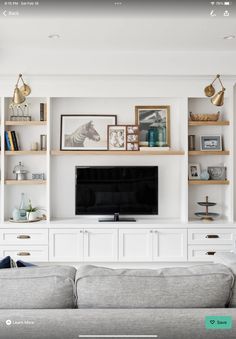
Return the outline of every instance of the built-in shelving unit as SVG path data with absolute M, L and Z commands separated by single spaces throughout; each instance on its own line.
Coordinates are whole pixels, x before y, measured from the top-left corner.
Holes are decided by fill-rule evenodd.
M 230 184 L 229 180 L 190 180 L 187 182 L 191 185 L 228 185 Z
M 233 195 L 233 190 L 234 175 L 232 171 L 233 167 L 233 113 L 233 105 L 231 101 L 226 99 L 224 106 L 217 108 L 211 102 L 208 98 L 201 97 L 203 98 L 188 98 L 188 111 L 195 113 L 208 113 L 206 114 L 220 112 L 220 121 L 194 121 L 188 120 L 188 135 L 195 135 L 195 150 L 188 150 L 188 160 L 189 164 L 199 164 L 201 171 L 206 170 L 210 167 L 226 167 L 226 180 L 202 180 L 188 180 L 188 220 L 196 220 L 195 213 L 199 211 L 199 207 L 197 203 L 200 201 L 204 201 L 206 196 L 208 196 L 210 201 L 215 202 L 216 206 L 212 207 L 210 211 L 219 213 L 219 219 L 223 221 L 234 220 Z M 210 150 L 204 151 L 200 150 L 200 137 L 203 136 L 221 136 L 223 149 L 222 151 Z
M 205 151 L 198 150 L 194 151 L 190 151 L 188 152 L 189 156 L 203 156 L 216 155 L 220 156 L 221 155 L 229 155 L 230 153 L 231 152 L 227 150 L 223 151 Z
M 230 122 L 225 120 L 226 121 L 195 121 L 189 120 L 188 125 L 191 126 L 226 126 L 230 125 Z
M 53 150 L 52 149 L 51 154 L 55 156 L 76 155 L 115 155 L 136 156 L 150 155 L 157 156 L 163 156 L 184 155 L 185 153 L 184 151 L 178 150 L 158 151 L 111 151 L 107 150 L 103 151 L 67 151 Z
M 33 121 L 5 121 L 5 125 L 8 126 L 36 126 L 47 125 L 47 121 L 40 121 L 35 120 Z
M 23 151 L 5 151 L 5 155 L 8 156 L 14 156 L 29 155 L 46 155 L 46 151 L 39 151 L 41 150 L 37 151 L 25 150 Z
M 44 185 L 46 184 L 46 180 L 29 180 L 31 179 L 23 180 L 15 180 L 11 179 L 9 180 L 5 180 L 5 184 L 8 185 Z

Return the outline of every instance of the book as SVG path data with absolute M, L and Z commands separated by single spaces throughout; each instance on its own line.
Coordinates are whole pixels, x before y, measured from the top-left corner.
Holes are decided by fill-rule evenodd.
M 168 146 L 164 147 L 140 147 L 140 151 L 169 151 L 170 149 L 170 147 Z
M 15 150 L 14 147 L 12 136 L 11 131 L 6 132 L 8 133 L 8 135 L 10 143 L 10 150 L 13 151 Z
M 5 148 L 8 152 L 9 151 L 11 150 L 11 146 L 9 138 L 8 133 L 9 132 L 5 131 Z
M 13 139 L 14 150 L 17 151 L 19 150 L 18 144 L 15 131 L 11 131 L 12 141 Z

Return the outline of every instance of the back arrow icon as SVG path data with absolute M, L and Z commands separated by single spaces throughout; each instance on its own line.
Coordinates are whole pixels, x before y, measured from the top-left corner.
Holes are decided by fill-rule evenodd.
M 4 16 L 7 16 L 7 12 L 6 9 L 3 13 Z

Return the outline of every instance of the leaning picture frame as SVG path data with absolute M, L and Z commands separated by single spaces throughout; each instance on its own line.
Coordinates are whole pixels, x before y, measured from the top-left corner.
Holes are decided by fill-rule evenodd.
M 107 125 L 116 125 L 117 121 L 117 115 L 106 115 L 84 114 L 71 114 L 69 115 L 61 115 L 60 145 L 60 150 L 71 151 L 82 150 L 80 151 L 95 150 L 107 150 Z
M 148 132 L 150 128 L 156 128 L 158 133 L 157 132 L 158 137 L 156 143 L 156 147 L 163 147 L 170 146 L 170 106 L 135 106 L 135 122 L 139 127 L 139 146 L 148 146 Z
M 127 146 L 127 132 L 126 125 L 108 125 L 107 128 L 107 146 L 108 150 L 117 151 L 125 151 Z
M 189 163 L 188 168 L 188 174 L 189 180 L 199 180 L 200 178 L 201 172 L 200 168 L 200 164 L 196 163 Z

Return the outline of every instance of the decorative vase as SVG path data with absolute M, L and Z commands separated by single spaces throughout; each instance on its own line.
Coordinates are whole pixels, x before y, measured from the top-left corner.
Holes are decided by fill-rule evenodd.
M 25 194 L 23 193 L 21 193 L 21 200 L 19 208 L 20 218 L 20 220 L 26 220 L 26 209 L 25 198 Z
M 154 127 L 150 127 L 148 131 L 148 146 L 151 147 L 156 147 L 157 139 L 157 129 Z
M 16 208 L 15 207 L 12 213 L 12 217 L 14 221 L 16 221 L 20 220 L 20 210 Z

